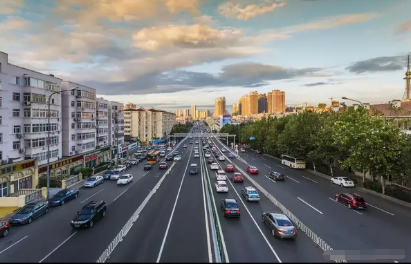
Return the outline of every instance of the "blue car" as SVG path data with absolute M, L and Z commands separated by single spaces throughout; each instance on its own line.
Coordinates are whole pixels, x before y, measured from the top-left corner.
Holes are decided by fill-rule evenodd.
M 65 204 L 67 202 L 77 198 L 79 194 L 79 190 L 78 190 L 65 189 L 61 190 L 57 193 L 48 201 L 50 207 L 51 206 L 61 206 Z
M 47 201 L 40 201 L 42 202 L 37 202 L 29 203 L 24 206 L 17 211 L 10 219 L 10 224 L 13 225 L 20 225 L 29 224 L 35 219 L 41 216 L 49 211 L 49 207 Z
M 230 152 L 228 155 L 229 158 L 235 158 L 236 157 L 235 154 Z
M 104 178 L 101 176 L 96 176 L 88 178 L 85 182 L 84 187 L 88 187 L 91 188 L 104 183 Z

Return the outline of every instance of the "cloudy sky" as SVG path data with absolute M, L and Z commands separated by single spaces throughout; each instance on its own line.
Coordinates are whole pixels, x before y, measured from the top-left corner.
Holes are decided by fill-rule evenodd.
M 277 89 L 286 91 L 286 104 L 330 102 L 329 98 L 340 100 L 342 96 L 358 99 L 364 102 L 377 103 L 402 98 L 405 86 L 403 80 L 406 64 L 406 57 L 411 45 L 410 0 L 200 0 L 0 0 L 0 50 L 8 54 L 11 63 L 46 73 L 52 73 L 59 77 L 95 88 L 100 96 L 125 103 L 129 101 L 141 106 L 171 110 L 195 104 L 202 108 L 213 109 L 215 97 L 225 96 L 228 108 L 243 94 L 255 89 L 262 93 Z

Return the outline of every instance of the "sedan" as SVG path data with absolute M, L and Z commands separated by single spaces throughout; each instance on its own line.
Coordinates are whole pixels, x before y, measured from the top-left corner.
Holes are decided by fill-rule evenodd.
M 269 171 L 268 178 L 269 178 L 275 181 L 285 181 L 285 175 L 278 172 L 272 171 L 270 173 Z
M 20 225 L 29 224 L 35 219 L 47 213 L 49 210 L 48 202 L 47 201 L 43 201 L 41 202 L 37 202 L 29 203 L 24 206 L 17 211 L 10 219 L 10 224 L 13 225 Z
M 236 200 L 234 199 L 223 199 L 222 201 L 221 199 L 221 204 L 220 206 L 222 211 L 224 215 L 224 217 L 240 217 L 240 210 Z
M 139 162 L 139 160 L 135 159 L 131 159 L 129 160 L 132 165 L 137 165 Z
M 8 220 L 1 220 L 0 223 L 0 237 L 6 237 L 9 233 L 10 224 Z
M 84 187 L 88 188 L 87 187 L 91 188 L 104 183 L 104 178 L 101 176 L 94 176 L 96 177 L 91 177 L 86 180 L 84 186 Z
M 120 176 L 121 171 L 117 169 L 115 170 L 114 170 L 110 176 L 110 180 L 118 180 Z
M 234 183 L 242 183 L 244 182 L 244 178 L 241 173 L 234 173 L 233 177 L 231 178 Z
M 114 171 L 112 170 L 108 170 L 103 173 L 103 178 L 106 179 L 110 179 L 111 173 L 112 175 Z
M 166 156 L 166 161 L 173 161 L 173 157 L 171 156 Z
M 220 161 L 225 161 L 225 157 L 223 156 L 219 156 L 218 159 Z
M 174 157 L 174 161 L 181 161 L 181 159 L 182 159 L 180 155 L 178 155 Z
M 218 170 L 219 168 L 218 164 L 216 163 L 212 163 L 210 167 L 211 170 Z
M 79 194 L 79 190 L 65 189 L 63 189 L 56 193 L 53 197 L 49 199 L 48 204 L 50 206 L 61 206 L 65 204 L 67 202 L 77 198 Z
M 117 184 L 120 185 L 125 185 L 133 181 L 133 176 L 130 174 L 125 174 L 123 175 L 118 179 Z
M 228 192 L 228 187 L 225 181 L 217 181 L 215 184 L 216 192 Z
M 222 148 L 224 149 L 221 149 L 221 152 L 224 153 L 226 152 L 226 149 Z
M 144 170 L 151 170 L 153 166 L 151 165 L 153 164 L 147 163 L 144 165 Z
M 258 174 L 258 169 L 254 166 L 250 166 L 248 167 L 247 168 L 247 172 L 251 174 Z
M 205 152 L 205 157 L 208 158 L 209 158 L 211 157 L 211 153 L 207 152 L 206 154 Z
M 214 163 L 214 159 L 210 157 L 209 159 L 208 157 L 207 163 L 210 164 Z
M 287 216 L 281 213 L 271 212 L 264 212 L 262 216 L 264 224 L 270 229 L 273 236 L 275 237 L 296 239 L 297 235 L 297 230 L 295 226 L 294 226 Z
M 235 158 L 236 157 L 235 154 L 230 152 L 228 155 L 229 158 Z
M 168 167 L 167 163 L 166 162 L 162 162 L 160 163 L 159 164 L 159 169 L 167 169 Z
M 347 177 L 335 177 L 331 178 L 331 183 L 338 185 L 340 185 L 342 187 L 355 187 L 354 181 L 352 180 Z
M 228 164 L 225 169 L 226 172 L 234 172 L 234 166 L 230 164 Z
M 188 147 L 185 143 L 183 146 L 183 148 L 187 148 Z
M 115 170 L 119 170 L 121 172 L 125 171 L 127 168 L 125 165 L 118 165 L 117 169 Z
M 194 156 L 195 158 L 199 158 L 200 157 L 199 153 L 195 153 Z

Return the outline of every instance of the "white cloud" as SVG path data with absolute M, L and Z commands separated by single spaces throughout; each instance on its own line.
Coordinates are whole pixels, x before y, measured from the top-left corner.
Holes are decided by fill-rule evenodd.
M 240 3 L 227 2 L 219 6 L 218 10 L 220 14 L 228 18 L 235 18 L 241 20 L 248 20 L 257 16 L 263 14 L 274 11 L 277 8 L 282 7 L 286 5 L 286 1 L 279 1 L 267 0 L 263 3 L 258 5 L 258 4 L 241 5 Z

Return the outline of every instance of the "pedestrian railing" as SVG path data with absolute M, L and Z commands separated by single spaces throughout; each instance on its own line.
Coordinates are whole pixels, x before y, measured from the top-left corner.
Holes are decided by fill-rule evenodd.
M 82 181 L 79 181 L 66 187 L 68 189 L 79 189 L 83 187 L 85 183 L 85 180 L 80 180 Z

